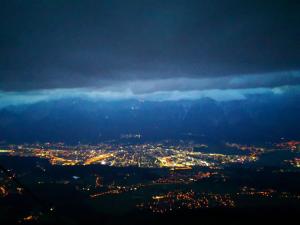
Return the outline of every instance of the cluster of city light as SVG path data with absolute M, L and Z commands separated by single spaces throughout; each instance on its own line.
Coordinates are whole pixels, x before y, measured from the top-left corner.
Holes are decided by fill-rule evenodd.
M 262 147 L 252 146 L 248 145 L 244 145 L 235 143 L 228 143 L 228 142 L 224 144 L 228 147 L 229 147 L 238 149 L 244 151 L 248 151 L 260 153 L 258 152 L 264 152 L 266 149 Z
M 192 173 L 185 174 L 177 173 L 171 173 L 169 176 L 165 177 L 158 178 L 157 180 L 153 181 L 154 183 L 159 184 L 187 184 L 198 181 L 200 180 L 209 178 L 213 176 L 217 176 L 217 175 L 221 176 L 223 175 L 216 173 L 218 172 L 199 172 L 194 174 Z
M 165 213 L 171 211 L 182 209 L 187 209 L 210 208 L 215 207 L 230 208 L 235 207 L 235 203 L 233 199 L 227 194 L 221 195 L 223 194 L 209 193 L 197 193 L 192 190 L 184 192 L 180 191 L 171 191 L 164 194 L 158 195 L 154 195 L 150 201 L 141 203 L 136 206 L 143 210 L 149 210 L 154 213 Z
M 289 160 L 285 160 L 285 162 L 291 165 L 296 168 L 300 168 L 300 158 L 299 157 L 295 157 L 294 159 Z
M 189 171 L 188 173 L 172 172 L 166 176 L 163 176 L 151 182 L 139 183 L 134 184 L 130 185 L 125 185 L 111 184 L 106 186 L 101 183 L 102 178 L 97 175 L 95 183 L 95 188 L 91 188 L 91 186 L 87 187 L 84 187 L 80 190 L 89 192 L 91 198 L 96 198 L 107 195 L 114 195 L 121 194 L 126 192 L 130 192 L 137 191 L 143 188 L 150 187 L 157 187 L 157 185 L 180 184 L 188 184 L 205 179 L 208 179 L 214 177 L 214 179 L 223 178 L 223 175 L 217 172 L 197 172 Z
M 164 167 L 172 169 L 190 169 L 196 166 L 215 168 L 232 163 L 241 163 L 253 162 L 257 160 L 259 157 L 253 154 L 243 155 L 232 155 L 220 154 L 197 152 L 193 151 L 194 147 L 193 145 L 179 145 L 147 144 L 126 145 L 118 144 L 101 144 L 93 146 L 89 145 L 65 146 L 62 144 L 51 145 L 47 143 L 43 145 L 32 145 L 10 146 L 8 150 L 4 151 L 3 154 L 7 154 L 13 156 L 28 156 L 48 159 L 52 165 L 72 166 L 77 165 L 84 165 L 99 164 L 118 167 L 126 167 L 131 166 L 147 168 L 160 168 Z
M 1 186 L 0 187 L 0 197 L 4 197 L 8 195 L 8 191 L 6 187 L 3 185 Z
M 299 150 L 300 152 L 300 141 L 287 141 L 289 142 L 285 142 L 277 144 L 276 143 L 276 147 L 280 148 L 284 148 L 289 149 L 293 151 Z
M 258 189 L 253 187 L 243 186 L 240 191 L 235 194 L 238 196 L 242 196 L 257 197 L 272 198 L 279 197 L 277 198 L 287 199 L 300 200 L 300 196 L 299 193 L 285 192 L 281 192 L 272 188 L 262 189 Z
M 253 196 L 268 197 L 272 197 L 273 195 L 273 194 L 277 193 L 277 191 L 273 189 L 255 190 L 257 189 L 253 188 L 250 187 L 245 186 L 241 188 L 241 192 L 238 192 L 237 195 L 244 195 Z

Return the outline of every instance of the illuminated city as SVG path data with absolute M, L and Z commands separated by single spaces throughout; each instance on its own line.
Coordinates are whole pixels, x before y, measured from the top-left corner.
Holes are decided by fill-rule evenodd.
M 178 142 L 164 141 L 160 143 L 128 144 L 114 143 L 103 143 L 95 145 L 66 145 L 62 143 L 27 144 L 13 145 L 2 145 L 0 155 L 8 160 L 13 159 L 39 159 L 32 170 L 39 174 L 33 181 L 38 189 L 54 186 L 58 188 L 67 187 L 72 189 L 79 195 L 83 195 L 92 204 L 104 204 L 109 199 L 120 199 L 132 196 L 136 200 L 126 200 L 127 209 L 117 208 L 113 209 L 120 213 L 130 209 L 145 213 L 166 214 L 182 210 L 195 210 L 215 208 L 232 208 L 249 206 L 253 204 L 262 204 L 266 201 L 277 202 L 291 202 L 300 203 L 300 191 L 282 190 L 276 186 L 256 187 L 256 183 L 248 182 L 230 187 L 235 178 L 236 168 L 244 169 L 253 167 L 257 176 L 264 176 L 270 172 L 276 177 L 280 174 L 299 172 L 299 142 L 293 141 L 269 144 L 264 146 L 246 145 L 227 142 L 219 146 L 234 151 L 230 154 L 211 153 L 209 144 L 201 144 L 193 142 Z M 1 177 L 0 195 L 3 200 L 15 195 L 24 196 L 28 195 L 26 188 L 14 180 L 29 176 L 10 169 Z M 289 152 L 295 156 L 289 159 L 281 159 L 281 166 L 269 171 L 260 166 L 263 158 L 269 155 L 281 153 L 282 152 Z M 18 221 L 42 221 L 45 216 L 56 212 L 58 206 L 54 203 L 41 203 L 47 205 L 44 210 L 20 217 Z M 52 179 L 47 174 L 56 167 L 60 171 L 70 175 L 51 175 Z M 151 175 L 147 178 L 140 177 L 144 172 L 148 169 Z M 100 170 L 109 170 L 116 174 L 112 176 Z M 75 167 L 82 168 L 82 172 L 76 173 Z M 291 148 L 289 143 L 295 143 L 296 147 Z M 223 190 L 224 186 L 229 190 Z
M 250 150 L 248 155 L 229 155 L 217 153 L 206 153 L 194 151 L 194 149 L 199 145 L 187 144 L 183 144 L 175 146 L 162 144 L 119 145 L 117 144 L 101 144 L 94 146 L 88 145 L 66 146 L 62 143 L 54 144 L 46 143 L 46 144 L 7 146 L 5 150 L 1 150 L 0 154 L 7 154 L 11 156 L 34 157 L 47 159 L 53 165 L 73 166 L 78 165 L 85 165 L 98 164 L 119 167 L 125 167 L 132 166 L 146 168 L 159 168 L 182 169 L 190 169 L 196 166 L 213 168 L 220 167 L 227 164 L 241 164 L 256 161 L 259 155 L 263 149 L 258 149 Z M 234 145 L 234 147 L 244 150 L 243 146 Z

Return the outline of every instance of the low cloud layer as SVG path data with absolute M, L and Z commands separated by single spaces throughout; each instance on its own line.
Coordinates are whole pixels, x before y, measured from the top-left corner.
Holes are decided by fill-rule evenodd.
M 300 85 L 300 71 L 291 71 L 287 72 L 282 72 L 262 74 L 251 74 L 235 76 L 229 76 L 209 78 L 189 78 L 183 77 L 163 79 L 134 80 L 132 81 L 123 81 L 108 83 L 105 87 L 99 88 L 100 90 L 113 91 L 117 92 L 120 91 L 129 90 L 135 94 L 141 94 L 157 92 L 164 91 L 199 91 L 215 89 L 225 90 L 230 89 L 244 89 L 267 88 L 272 88 L 284 86 L 291 86 Z M 97 86 L 97 82 L 95 82 L 94 88 L 98 87 Z
M 248 82 L 253 82 L 254 76 L 248 79 L 233 78 L 230 81 L 223 78 L 215 79 L 215 83 L 209 80 L 190 79 L 158 80 L 126 82 L 126 84 L 120 83 L 101 88 L 78 88 L 56 89 L 51 89 L 28 91 L 8 92 L 0 91 L 0 108 L 13 105 L 26 105 L 41 102 L 65 99 L 77 99 L 77 98 L 94 101 L 119 101 L 128 100 L 151 101 L 156 101 L 160 102 L 165 101 L 194 100 L 198 100 L 204 98 L 210 98 L 217 101 L 222 101 L 245 100 L 252 95 L 279 95 L 291 93 L 300 93 L 300 84 L 289 85 L 277 86 L 275 81 L 262 80 L 263 85 L 259 87 L 256 85 L 250 88 Z M 226 88 L 217 88 L 219 83 L 223 87 L 227 81 Z M 290 79 L 300 79 L 297 74 Z

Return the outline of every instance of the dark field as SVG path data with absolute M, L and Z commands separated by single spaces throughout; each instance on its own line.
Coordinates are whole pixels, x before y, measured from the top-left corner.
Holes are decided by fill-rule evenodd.
M 213 170 L 199 167 L 191 170 L 173 171 L 168 169 L 118 168 L 96 165 L 67 167 L 50 165 L 48 161 L 34 158 L 6 157 L 2 156 L 0 161 L 4 168 L 9 169 L 8 174 L 1 173 L 1 183 L 5 184 L 9 194 L 0 198 L 1 211 L 1 220 L 7 224 L 19 223 L 24 224 L 152 224 L 176 223 L 181 224 L 186 222 L 198 224 L 217 224 L 221 223 L 242 224 L 251 224 L 266 221 L 270 221 L 286 223 L 295 219 L 300 212 L 300 172 L 294 169 L 256 166 L 231 167 Z M 194 175 L 210 173 L 214 175 L 191 181 Z M 9 174 L 14 175 L 13 179 Z M 99 177 L 97 186 L 97 177 Z

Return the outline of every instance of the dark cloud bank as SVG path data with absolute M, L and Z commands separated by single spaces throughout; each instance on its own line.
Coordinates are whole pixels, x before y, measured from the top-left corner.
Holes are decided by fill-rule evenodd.
M 258 0 L 249 1 L 183 0 L 125 0 L 86 1 L 0 0 L 0 91 L 18 91 L 42 89 L 96 87 L 105 88 L 109 86 L 117 87 L 126 85 L 131 82 L 146 80 L 150 85 L 153 80 L 164 79 L 166 84 L 161 85 L 163 90 L 173 89 L 169 81 L 173 79 L 196 79 L 202 84 L 190 89 L 274 87 L 285 85 L 296 85 L 300 84 L 298 72 L 291 74 L 286 71 L 298 71 L 300 66 L 300 13 L 299 1 L 282 0 L 264 1 Z M 189 89 L 189 85 L 181 84 L 181 89 Z M 149 91 L 159 91 L 159 89 L 148 87 Z

